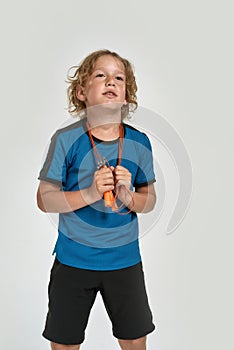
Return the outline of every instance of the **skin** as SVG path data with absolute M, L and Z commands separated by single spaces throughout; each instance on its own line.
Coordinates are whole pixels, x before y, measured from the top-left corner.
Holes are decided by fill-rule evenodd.
M 89 76 L 86 81 L 85 86 L 77 86 L 77 95 L 78 99 L 84 102 L 87 108 L 97 105 L 105 104 L 122 103 L 126 103 L 125 97 L 126 93 L 126 79 L 123 64 L 117 59 L 109 55 L 105 55 L 98 58 L 95 64 L 93 71 Z M 108 91 L 114 94 L 107 94 Z
M 140 338 L 132 340 L 123 340 L 119 339 L 118 341 L 121 349 L 124 350 L 146 350 L 146 337 L 141 337 L 143 338 Z M 64 345 L 51 342 L 51 349 L 54 350 L 78 350 L 80 349 L 80 345 L 79 344 L 75 345 Z
M 77 191 L 61 191 L 59 187 L 48 182 L 40 181 L 37 193 L 37 199 L 38 207 L 44 212 L 64 213 L 76 210 L 100 200 L 103 196 L 104 192 L 109 191 L 114 189 L 114 183 L 113 170 L 115 173 L 116 185 L 118 189 L 118 197 L 127 207 L 136 212 L 149 212 L 154 208 L 156 201 L 156 195 L 154 185 L 149 185 L 138 188 L 134 191 L 130 191 L 131 178 L 132 174 L 127 169 L 119 165 L 114 169 L 102 168 L 94 173 L 92 185 L 88 188 Z M 111 123 L 99 126 L 95 122 L 95 117 L 92 106 L 105 106 L 104 112 L 118 116 L 120 116 L 120 109 L 122 104 L 126 103 L 126 79 L 123 65 L 119 60 L 109 55 L 101 56 L 96 62 L 93 71 L 89 76 L 84 86 L 77 86 L 77 96 L 80 100 L 85 102 L 87 109 L 87 117 L 90 124 L 91 131 L 94 136 L 102 140 L 107 141 L 113 140 L 119 138 L 119 123 Z M 118 340 L 122 350 L 146 350 L 146 337 L 133 340 Z M 51 343 L 52 350 L 78 350 L 81 345 L 66 345 Z

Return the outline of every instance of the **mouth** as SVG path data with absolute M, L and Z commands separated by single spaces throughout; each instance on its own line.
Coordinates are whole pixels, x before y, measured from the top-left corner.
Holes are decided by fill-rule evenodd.
M 111 91 L 107 91 L 102 94 L 105 96 L 113 98 L 111 97 L 117 97 L 117 94 L 115 92 Z

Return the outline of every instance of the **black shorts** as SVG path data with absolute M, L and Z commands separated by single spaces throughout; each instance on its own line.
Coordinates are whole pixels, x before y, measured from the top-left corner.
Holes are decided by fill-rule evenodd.
M 76 268 L 61 264 L 56 258 L 51 271 L 51 276 L 49 286 L 49 310 L 47 316 L 45 329 L 42 336 L 53 342 L 67 345 L 80 344 L 84 341 L 84 335 L 90 312 L 98 291 L 101 295 L 106 309 L 113 326 L 113 335 L 119 339 L 136 339 L 144 336 L 156 329 L 152 321 L 152 315 L 148 303 L 144 280 L 144 275 L 141 262 L 133 266 L 119 270 L 107 271 L 95 271 Z

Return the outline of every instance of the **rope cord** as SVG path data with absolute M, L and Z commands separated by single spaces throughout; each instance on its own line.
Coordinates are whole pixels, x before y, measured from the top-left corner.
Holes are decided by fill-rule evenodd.
M 108 191 L 104 193 L 104 196 L 105 206 L 110 207 L 111 207 L 113 212 L 114 211 L 120 215 L 124 215 L 128 214 L 133 211 L 130 208 L 129 211 L 125 212 L 120 212 L 120 209 L 124 206 L 123 202 L 119 207 L 116 202 L 118 195 L 118 189 L 115 185 L 115 190 L 113 191 Z M 97 163 L 97 167 L 98 169 L 106 167 L 111 168 L 107 159 L 101 156 L 101 155 L 97 149 L 92 135 L 90 126 L 88 121 L 86 125 L 87 127 L 88 134 L 94 155 Z M 121 164 L 123 146 L 124 132 L 124 131 L 122 123 L 120 123 L 119 128 L 119 137 L 118 150 L 117 165 Z M 126 189 L 132 199 L 132 207 L 134 207 L 134 202 L 132 194 L 130 190 Z

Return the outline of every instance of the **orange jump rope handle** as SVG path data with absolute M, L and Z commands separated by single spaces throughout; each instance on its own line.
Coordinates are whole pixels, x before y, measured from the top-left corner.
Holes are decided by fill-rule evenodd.
M 108 207 L 112 207 L 114 202 L 115 202 L 115 199 L 112 191 L 106 191 L 105 193 L 104 191 L 104 196 L 105 206 Z
M 115 210 L 114 211 L 118 209 L 118 207 L 116 203 L 115 197 L 112 190 L 110 191 L 108 191 L 104 192 L 104 199 L 105 207 L 109 207 L 113 209 L 111 210 Z M 105 164 L 103 167 L 107 167 Z

